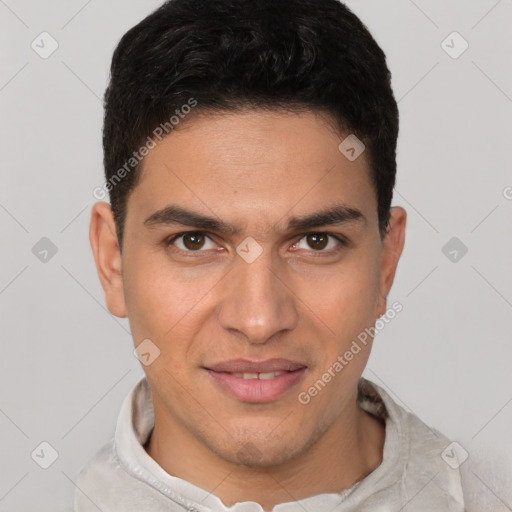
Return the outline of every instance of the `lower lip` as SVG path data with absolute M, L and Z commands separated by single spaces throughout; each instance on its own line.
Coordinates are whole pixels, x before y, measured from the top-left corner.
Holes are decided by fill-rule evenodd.
M 275 400 L 298 383 L 303 377 L 307 368 L 303 368 L 292 372 L 288 372 L 268 380 L 254 379 L 244 379 L 233 375 L 229 373 L 217 372 L 207 369 L 207 371 L 227 394 L 234 398 L 244 402 L 257 402 L 255 403 L 269 402 Z

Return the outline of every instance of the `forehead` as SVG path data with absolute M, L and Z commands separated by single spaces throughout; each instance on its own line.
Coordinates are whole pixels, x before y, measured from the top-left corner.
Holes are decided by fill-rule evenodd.
M 376 222 L 376 196 L 371 182 L 367 156 L 364 152 L 351 162 L 338 147 L 348 134 L 342 134 L 335 130 L 333 120 L 317 112 L 251 111 L 196 115 L 158 143 L 143 160 L 140 179 L 128 202 L 128 217 L 131 213 L 141 222 L 157 210 L 172 204 L 184 206 L 229 220 L 235 217 L 274 224 L 284 217 L 316 211 L 320 208 L 342 203 L 362 211 L 369 222 Z

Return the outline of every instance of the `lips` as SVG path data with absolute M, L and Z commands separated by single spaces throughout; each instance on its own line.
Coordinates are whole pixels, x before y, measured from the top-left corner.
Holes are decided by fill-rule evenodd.
M 307 370 L 307 366 L 301 363 L 285 359 L 270 359 L 263 361 L 251 361 L 239 359 L 209 365 L 205 368 L 214 381 L 222 391 L 231 397 L 243 402 L 254 402 L 258 403 L 274 401 L 299 383 Z

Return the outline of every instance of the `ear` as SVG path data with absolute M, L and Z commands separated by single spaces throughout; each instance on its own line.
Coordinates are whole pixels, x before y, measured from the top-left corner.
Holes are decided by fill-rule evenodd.
M 382 316 L 386 312 L 387 304 L 387 296 L 393 283 L 396 270 L 405 242 L 406 212 L 402 207 L 392 207 L 390 211 L 391 215 L 387 232 L 382 242 L 380 274 L 379 294 L 377 312 L 378 317 Z
M 122 318 L 126 317 L 126 309 L 124 297 L 124 293 L 122 273 L 122 260 L 116 232 L 114 219 L 110 204 L 103 202 L 97 202 L 92 206 L 89 236 L 91 246 L 99 278 L 105 294 L 105 299 L 108 310 L 114 315 Z

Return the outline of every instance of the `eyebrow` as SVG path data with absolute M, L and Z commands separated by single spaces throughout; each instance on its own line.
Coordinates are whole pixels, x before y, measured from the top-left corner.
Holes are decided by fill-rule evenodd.
M 199 229 L 218 232 L 234 236 L 240 234 L 241 230 L 240 228 L 225 222 L 217 218 L 204 215 L 176 205 L 170 205 L 155 212 L 146 219 L 143 224 L 149 228 L 167 225 L 183 225 L 192 226 Z M 328 226 L 341 225 L 351 223 L 363 223 L 367 226 L 367 219 L 359 209 L 341 204 L 329 208 L 300 217 L 290 217 L 286 230 L 290 231 L 297 230 L 305 230 L 322 226 Z

